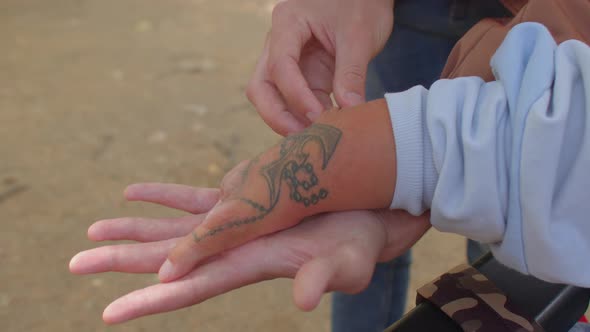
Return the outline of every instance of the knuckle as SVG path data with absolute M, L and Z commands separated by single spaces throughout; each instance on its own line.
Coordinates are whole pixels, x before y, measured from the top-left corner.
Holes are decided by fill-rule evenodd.
M 269 76 L 274 80 L 276 80 L 276 78 L 280 71 L 280 66 L 279 61 L 274 60 L 276 61 L 273 61 L 269 62 L 268 66 L 267 70 L 268 69 Z
M 363 276 L 358 279 L 357 278 L 357 282 L 351 285 L 347 292 L 350 294 L 357 294 L 361 292 L 366 289 L 369 285 L 371 279 L 369 274 L 365 273 Z
M 271 18 L 273 23 L 274 22 L 278 20 L 281 20 L 287 16 L 289 16 L 290 10 L 288 1 L 279 1 L 273 8 Z
M 226 174 L 222 179 L 220 185 L 220 200 L 226 199 L 236 193 L 240 190 L 242 185 L 247 181 L 247 170 L 250 164 L 251 164 L 251 160 L 245 160 L 241 162 L 228 172 Z
M 291 5 L 291 1 L 283 1 L 274 6 L 271 18 L 270 38 L 271 44 L 275 44 L 277 39 L 282 39 L 293 40 L 293 38 L 302 38 L 308 29 L 307 18 L 305 14 L 300 12 L 296 6 L 297 5 Z
M 268 71 L 269 75 L 273 82 L 280 82 L 281 77 L 280 77 L 282 68 L 285 68 L 287 58 L 284 56 L 279 58 L 270 60 L 268 66 Z M 280 91 L 284 93 L 286 91 Z
M 277 54 L 274 58 L 269 61 L 267 68 L 271 82 L 277 86 L 281 93 L 286 94 L 295 89 L 295 85 L 293 85 L 293 79 L 292 75 L 300 74 L 300 70 L 297 64 L 298 63 L 298 59 L 292 55 L 288 54 Z
M 349 25 L 355 27 L 364 28 L 368 26 L 367 23 L 371 22 L 364 12 L 360 11 L 354 11 L 349 19 Z
M 229 198 L 232 194 L 234 189 L 233 184 L 230 178 L 226 175 L 227 176 L 222 179 L 220 186 L 220 197 L 219 201 L 223 201 Z
M 245 93 L 247 98 L 251 103 L 256 104 L 255 102 L 256 98 L 257 90 L 255 83 L 251 81 L 252 82 L 249 82 L 246 88 Z
M 341 247 L 341 253 L 345 262 L 343 268 L 347 276 L 348 281 L 344 291 L 350 294 L 355 294 L 360 292 L 365 289 L 370 284 L 372 267 L 369 259 L 368 261 L 365 253 L 358 247 L 350 246 Z
M 340 254 L 342 255 L 343 261 L 347 262 L 347 264 L 350 264 L 355 265 L 357 262 L 361 262 L 365 259 L 364 256 L 357 247 L 349 245 L 347 245 L 340 248 Z
M 351 64 L 346 67 L 344 71 L 344 78 L 347 80 L 358 82 L 360 81 L 364 81 L 366 74 L 365 75 L 366 68 L 360 65 L 356 64 Z
M 261 114 L 262 118 L 263 121 L 274 131 L 278 134 L 282 136 L 286 136 L 289 132 L 287 127 L 282 123 L 272 116 L 268 116 L 267 114 Z
M 106 247 L 109 249 L 106 249 L 108 260 L 109 270 L 112 271 L 116 271 L 118 268 L 120 259 L 117 250 L 113 247 Z

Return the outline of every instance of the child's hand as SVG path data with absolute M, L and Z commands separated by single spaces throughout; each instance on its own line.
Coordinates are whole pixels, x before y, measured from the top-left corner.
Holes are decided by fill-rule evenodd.
M 327 125 L 314 125 L 302 133 L 288 137 L 276 146 L 250 161 L 241 162 L 222 179 L 220 200 L 190 235 L 181 240 L 162 267 L 159 274 L 161 280 L 165 282 L 173 280 L 186 274 L 197 264 L 206 258 L 264 235 L 293 226 L 307 216 L 314 214 L 330 194 L 331 188 L 326 187 L 326 174 L 329 163 L 341 137 L 341 130 Z
M 294 226 L 304 218 L 318 213 L 348 210 L 384 208 L 390 204 L 395 184 L 395 150 L 385 102 L 380 101 L 363 105 L 362 109 L 336 110 L 326 112 L 316 123 L 300 133 L 284 138 L 281 142 L 250 161 L 241 163 L 224 177 L 221 186 L 220 200 L 193 232 L 181 240 L 173 250 L 159 271 L 159 277 L 164 282 L 176 279 L 191 271 L 198 263 L 209 257 L 245 243 L 261 236 Z
M 375 263 L 379 260 L 388 260 L 401 254 L 418 240 L 430 226 L 426 217 L 413 217 L 403 211 L 351 211 L 353 212 L 324 214 L 290 229 L 261 238 L 229 251 L 208 261 L 183 278 L 173 282 L 154 285 L 131 293 L 115 301 L 104 310 L 103 319 L 111 325 L 147 315 L 170 311 L 200 303 L 208 299 L 246 285 L 281 277 L 295 278 L 293 297 L 298 307 L 304 310 L 311 310 L 318 304 L 322 294 L 327 291 L 336 290 L 352 293 L 363 290 L 370 280 Z M 125 218 L 100 221 L 91 226 L 88 232 L 89 238 L 96 241 L 123 240 L 134 240 L 144 243 L 105 246 L 81 252 L 72 259 L 70 266 L 72 272 L 78 274 L 88 274 L 112 271 L 131 273 L 156 273 L 169 251 L 181 236 L 185 236 L 206 217 L 202 214 L 170 219 L 159 219 Z M 185 186 L 161 184 L 140 184 L 131 186 L 126 191 L 127 200 L 148 201 L 193 213 L 205 212 L 216 202 L 217 190 L 198 189 Z

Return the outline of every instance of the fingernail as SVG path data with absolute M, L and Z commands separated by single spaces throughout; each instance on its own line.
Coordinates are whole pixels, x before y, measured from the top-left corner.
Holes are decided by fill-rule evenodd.
M 158 275 L 160 280 L 162 281 L 166 281 L 172 278 L 173 276 L 174 271 L 174 267 L 172 263 L 167 259 L 163 264 L 160 269 Z
M 346 92 L 344 97 L 349 104 L 349 106 L 354 106 L 360 104 L 364 102 L 364 98 L 359 94 L 355 92 L 351 91 L 347 92 Z
M 319 117 L 321 113 L 315 112 L 308 112 L 307 114 L 306 112 L 306 117 L 313 122 L 314 121 Z

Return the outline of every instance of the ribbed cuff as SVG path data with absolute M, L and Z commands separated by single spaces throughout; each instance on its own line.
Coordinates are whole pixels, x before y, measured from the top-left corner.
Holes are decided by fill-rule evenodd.
M 427 196 L 432 196 L 436 182 L 436 178 L 432 173 L 432 146 L 425 133 L 425 110 L 428 91 L 422 86 L 417 86 L 403 92 L 384 95 L 387 102 L 394 135 L 396 150 L 397 171 L 395 192 L 390 209 L 403 209 L 414 215 L 420 215 L 427 209 L 429 204 Z M 429 195 L 424 195 L 426 189 L 430 191 Z M 424 182 L 428 177 L 428 183 Z

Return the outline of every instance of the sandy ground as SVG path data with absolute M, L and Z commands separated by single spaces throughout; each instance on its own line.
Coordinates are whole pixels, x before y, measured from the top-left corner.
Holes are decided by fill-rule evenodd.
M 0 214 L 0 331 L 161 331 L 184 330 L 213 331 L 329 331 L 329 297 L 312 313 L 300 313 L 291 302 L 291 281 L 277 280 L 242 289 L 181 311 L 142 319 L 114 327 L 105 327 L 100 318 L 102 309 L 117 296 L 155 282 L 155 276 L 110 274 L 82 277 L 70 275 L 67 269 L 69 259 L 76 251 L 94 246 L 85 237 L 86 228 L 97 219 L 120 216 L 165 216 L 171 213 L 161 208 L 122 202 L 121 192 L 126 184 L 141 181 L 177 182 L 199 186 L 215 186 L 223 173 L 238 161 L 259 151 L 278 139 L 259 118 L 244 96 L 244 87 L 260 50 L 269 22 L 271 1 L 156 0 L 98 1 L 76 0 L 2 0 L 0 4 Z M 464 241 L 460 238 L 431 231 L 415 248 L 411 297 L 415 288 L 464 259 Z

